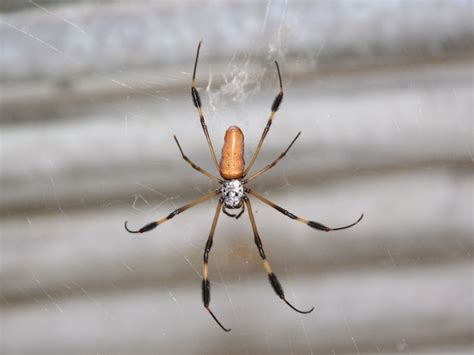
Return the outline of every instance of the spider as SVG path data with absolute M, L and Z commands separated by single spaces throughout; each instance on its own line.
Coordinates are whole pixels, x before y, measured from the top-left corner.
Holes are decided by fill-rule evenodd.
M 249 177 L 247 176 L 255 161 L 272 124 L 275 115 L 281 104 L 284 95 L 281 75 L 278 63 L 275 61 L 279 81 L 280 91 L 276 96 L 271 107 L 271 112 L 256 149 L 249 164 L 245 167 L 244 156 L 244 136 L 242 130 L 237 126 L 230 126 L 225 133 L 224 142 L 220 163 L 218 163 L 205 121 L 200 96 L 195 85 L 196 70 L 202 41 L 198 44 L 193 73 L 191 91 L 192 99 L 200 118 L 200 122 L 205 135 L 213 162 L 220 174 L 220 178 L 199 167 L 185 155 L 176 136 L 174 138 L 182 157 L 194 169 L 221 185 L 219 188 L 202 196 L 175 210 L 165 217 L 147 224 L 138 230 L 129 230 L 126 220 L 124 225 L 126 230 L 131 233 L 142 233 L 150 231 L 179 214 L 215 196 L 219 196 L 217 205 L 204 252 L 202 278 L 202 296 L 204 307 L 221 328 L 227 332 L 231 330 L 223 326 L 209 307 L 210 299 L 210 283 L 208 277 L 208 260 L 218 219 L 221 211 L 229 217 L 237 219 L 243 215 L 246 206 L 254 236 L 254 240 L 257 247 L 270 283 L 276 294 L 290 307 L 295 311 L 303 314 L 307 314 L 313 311 L 314 307 L 308 310 L 301 310 L 292 305 L 287 299 L 282 286 L 277 277 L 273 272 L 264 251 L 261 239 L 258 233 L 249 195 L 253 196 L 291 219 L 301 222 L 315 229 L 327 232 L 350 228 L 360 222 L 364 215 L 363 213 L 356 222 L 342 227 L 330 228 L 318 222 L 305 219 L 295 215 L 281 207 L 249 188 L 247 184 L 275 166 L 287 153 L 300 135 L 300 131 L 285 150 L 271 163 L 267 165 Z M 235 213 L 228 212 L 235 209 Z

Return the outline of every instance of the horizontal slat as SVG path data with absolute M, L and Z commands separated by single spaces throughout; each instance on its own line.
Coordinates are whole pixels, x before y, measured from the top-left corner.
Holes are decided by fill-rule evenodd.
M 408 172 L 396 175 L 361 176 L 360 179 L 328 181 L 313 185 L 297 185 L 288 180 L 272 190 L 256 185 L 256 189 L 295 214 L 333 226 L 348 224 L 365 211 L 365 218 L 353 229 L 328 234 L 311 229 L 300 223 L 291 220 L 259 202 L 254 202 L 257 221 L 268 255 L 275 265 L 275 270 L 282 270 L 284 265 L 298 273 L 309 274 L 358 267 L 391 268 L 401 265 L 411 265 L 471 258 L 474 247 L 472 237 L 472 202 L 469 197 L 474 190 L 472 172 L 431 169 L 420 172 Z M 194 192 L 174 199 L 163 199 L 158 196 L 147 205 L 143 200 L 113 201 L 99 209 L 69 215 L 57 209 L 54 215 L 30 215 L 5 221 L 2 226 L 1 294 L 7 302 L 30 302 L 37 298 L 46 297 L 45 289 L 58 297 L 68 297 L 79 292 L 76 283 L 88 288 L 109 292 L 163 282 L 178 284 L 187 283 L 200 277 L 203 249 L 210 225 L 215 202 L 205 204 L 181 215 L 145 235 L 129 235 L 123 228 L 123 220 L 128 220 L 132 229 L 164 215 L 200 193 Z M 227 274 L 237 277 L 243 272 L 260 273 L 260 266 L 247 215 L 236 222 L 225 216 L 221 216 L 211 260 L 217 260 Z M 18 254 L 21 249 L 21 263 Z
M 283 175 L 326 179 L 336 173 L 355 175 L 357 170 L 376 172 L 388 168 L 399 168 L 407 165 L 429 167 L 472 164 L 472 152 L 470 124 L 472 115 L 472 68 L 470 62 L 451 66 L 438 66 L 401 72 L 395 71 L 336 79 L 287 85 L 285 99 L 257 162 L 257 167 L 274 159 L 286 146 L 300 129 L 304 132 L 287 156 L 265 179 Z M 168 195 L 196 186 L 206 188 L 206 180 L 191 170 L 181 158 L 172 137 L 173 132 L 177 134 L 186 153 L 197 163 L 210 171 L 214 171 L 198 119 L 187 90 L 181 94 L 169 97 L 170 101 L 159 103 L 146 99 L 112 103 L 83 108 L 77 113 L 65 114 L 65 122 L 52 121 L 31 126 L 4 127 L 1 133 L 2 144 L 1 209 L 4 216 L 57 208 L 58 203 L 65 208 L 79 208 L 101 204 L 105 201 L 131 198 L 134 192 L 153 197 L 143 184 Z M 224 131 L 230 124 L 239 124 L 246 134 L 247 158 L 251 154 L 264 126 L 275 89 L 248 98 L 248 105 L 236 104 L 226 107 L 218 93 L 204 96 L 207 121 L 218 155 Z M 210 99 L 217 110 L 211 110 Z
M 317 354 L 348 353 L 416 353 L 440 343 L 447 353 L 461 345 L 468 346 L 472 339 L 472 299 L 468 288 L 472 281 L 472 262 L 464 262 L 438 266 L 405 268 L 396 266 L 388 270 L 355 270 L 329 276 L 317 274 L 302 278 L 288 268 L 281 272 L 281 281 L 286 287 L 289 300 L 300 307 L 317 306 L 314 314 L 303 316 L 292 311 L 274 295 L 262 271 L 260 280 L 248 279 L 245 274 L 239 279 L 228 280 L 225 268 L 216 272 L 216 277 L 221 283 L 213 286 L 213 298 L 211 306 L 224 323 L 233 329 L 230 334 L 223 334 L 201 305 L 198 279 L 186 288 L 175 288 L 171 274 L 169 280 L 146 289 L 131 293 L 118 287 L 114 295 L 97 295 L 83 287 L 81 297 L 56 300 L 53 293 L 50 300 L 39 300 L 26 306 L 14 307 L 2 312 L 2 326 L 3 350 L 9 353 L 34 354 L 77 354 L 82 353 L 159 354 L 184 353 L 202 354 L 243 353 L 313 353 Z
M 471 6 L 469 2 L 422 2 L 400 1 L 392 5 L 383 2 L 363 1 L 361 5 L 355 6 L 342 0 L 337 1 L 259 2 L 209 1 L 187 2 L 178 6 L 173 1 L 147 2 L 138 6 L 123 0 L 104 3 L 88 2 L 74 6 L 37 7 L 33 1 L 28 11 L 4 15 L 2 19 L 2 54 L 0 61 L 3 81 L 29 80 L 38 78 L 61 85 L 62 80 L 69 81 L 73 75 L 94 73 L 114 85 L 121 85 L 109 79 L 129 68 L 173 67 L 189 60 L 199 39 L 204 38 L 206 42 L 206 54 L 213 58 L 225 58 L 226 63 L 234 53 L 251 53 L 260 58 L 271 56 L 284 55 L 298 61 L 298 67 L 334 66 L 342 62 L 343 67 L 372 63 L 380 58 L 416 56 L 425 58 L 441 56 L 468 48 L 472 49 Z

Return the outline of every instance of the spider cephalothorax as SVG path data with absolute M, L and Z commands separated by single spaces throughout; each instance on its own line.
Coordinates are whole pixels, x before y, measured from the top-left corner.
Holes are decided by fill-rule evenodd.
M 220 188 L 210 192 L 175 210 L 165 217 L 147 224 L 138 230 L 130 230 L 125 221 L 125 229 L 131 233 L 143 233 L 151 230 L 177 215 L 213 197 L 220 195 L 209 235 L 204 252 L 204 262 L 202 276 L 202 294 L 204 306 L 210 314 L 223 330 L 230 331 L 221 324 L 209 307 L 210 299 L 210 284 L 208 276 L 208 257 L 212 246 L 214 234 L 221 210 L 230 217 L 239 218 L 244 212 L 246 206 L 254 235 L 254 239 L 272 287 L 278 296 L 294 310 L 300 313 L 309 313 L 313 311 L 314 307 L 306 311 L 301 311 L 287 301 L 281 284 L 273 272 L 267 259 L 263 247 L 256 225 L 250 200 L 247 195 L 251 195 L 288 217 L 303 223 L 315 229 L 321 230 L 326 232 L 350 228 L 356 224 L 363 218 L 363 213 L 357 221 L 347 226 L 336 228 L 330 228 L 318 222 L 307 220 L 297 216 L 270 201 L 245 185 L 276 165 L 286 154 L 300 135 L 300 131 L 286 149 L 274 161 L 247 178 L 248 173 L 252 167 L 260 151 L 261 147 L 283 98 L 283 87 L 278 63 L 275 62 L 279 79 L 280 91 L 274 99 L 271 109 L 271 113 L 256 149 L 249 164 L 245 167 L 244 156 L 244 137 L 240 128 L 236 126 L 230 126 L 226 131 L 220 164 L 218 164 L 214 149 L 209 135 L 202 110 L 200 97 L 195 85 L 196 70 L 201 42 L 198 46 L 194 67 L 191 91 L 193 102 L 198 112 L 202 126 L 214 164 L 221 175 L 222 179 L 210 173 L 193 163 L 184 153 L 176 137 L 174 137 L 183 158 L 187 162 L 195 169 L 217 183 L 221 184 Z M 238 214 L 229 214 L 226 209 L 242 209 Z
M 240 180 L 235 179 L 233 180 L 224 181 L 221 188 L 221 194 L 223 201 L 223 212 L 227 215 L 231 217 L 235 217 L 237 219 L 243 214 L 244 210 L 243 199 L 245 195 L 244 192 L 244 187 Z M 240 207 L 241 211 L 239 214 L 231 214 L 226 211 L 226 209 L 239 209 Z
M 221 189 L 222 197 L 224 199 L 224 203 L 225 207 L 232 209 L 240 208 L 242 205 L 242 198 L 244 195 L 244 189 L 242 183 L 238 180 L 232 180 L 224 182 Z

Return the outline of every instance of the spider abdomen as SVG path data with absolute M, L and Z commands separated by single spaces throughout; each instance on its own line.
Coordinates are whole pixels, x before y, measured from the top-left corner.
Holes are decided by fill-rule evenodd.
M 230 126 L 225 133 L 224 142 L 219 170 L 220 170 L 220 174 L 223 178 L 228 180 L 241 178 L 243 176 L 245 167 L 244 156 L 244 136 L 242 130 L 237 126 Z

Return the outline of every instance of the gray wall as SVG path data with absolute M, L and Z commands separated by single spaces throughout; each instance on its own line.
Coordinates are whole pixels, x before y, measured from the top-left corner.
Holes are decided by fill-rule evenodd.
M 471 1 L 272 1 L 244 2 L 102 1 L 37 1 L 1 1 L 0 38 L 1 240 L 0 350 L 2 354 L 231 354 L 470 353 L 473 349 L 473 30 Z M 286 94 L 256 165 L 260 167 L 278 156 L 300 129 L 304 132 L 283 161 L 251 185 L 257 191 L 297 215 L 333 226 L 348 224 L 364 212 L 366 217 L 352 229 L 327 234 L 293 221 L 257 201 L 253 203 L 259 231 L 272 266 L 284 286 L 289 301 L 301 308 L 317 307 L 310 316 L 294 313 L 272 292 L 254 244 L 247 214 L 237 221 L 221 216 L 210 258 L 211 308 L 232 333 L 224 334 L 202 308 L 200 286 L 203 250 L 217 201 L 206 202 L 146 234 L 137 236 L 124 232 L 123 221 L 136 228 L 217 187 L 184 163 L 171 135 L 177 134 L 188 157 L 210 172 L 214 169 L 190 95 L 191 73 L 197 42 L 204 39 L 197 78 L 210 133 L 219 154 L 225 128 L 236 123 L 246 134 L 246 160 L 251 158 L 279 87 L 273 61 L 280 61 Z

